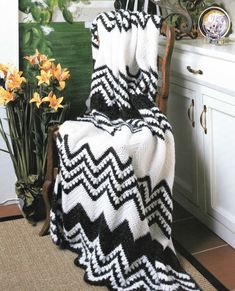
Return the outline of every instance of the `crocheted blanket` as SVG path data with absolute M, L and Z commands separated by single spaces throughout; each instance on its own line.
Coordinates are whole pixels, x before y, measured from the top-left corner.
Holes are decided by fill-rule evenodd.
M 172 222 L 172 188 L 174 176 L 174 141 L 170 126 L 166 118 L 159 110 L 154 101 L 156 95 L 158 79 L 157 62 L 159 32 L 162 21 L 160 17 L 149 15 L 143 12 L 130 12 L 122 10 L 99 14 L 92 25 L 92 41 L 94 65 L 90 95 L 87 101 L 88 110 L 86 114 L 75 121 L 66 121 L 60 128 L 57 142 L 60 164 L 55 186 L 55 202 L 51 214 L 51 236 L 55 244 L 62 245 L 76 252 L 78 256 L 75 260 L 75 264 L 85 269 L 85 280 L 93 284 L 105 285 L 111 290 L 199 290 L 196 284 L 181 267 L 177 259 L 171 238 Z

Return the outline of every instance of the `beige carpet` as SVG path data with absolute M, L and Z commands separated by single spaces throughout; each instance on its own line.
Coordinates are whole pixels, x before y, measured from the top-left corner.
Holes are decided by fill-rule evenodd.
M 107 288 L 88 285 L 83 280 L 83 270 L 76 267 L 72 262 L 77 255 L 67 250 L 62 250 L 56 247 L 51 241 L 50 236 L 40 237 L 38 235 L 41 225 L 34 227 L 30 225 L 27 221 L 23 219 L 0 222 L 0 290 L 7 291 L 66 291 L 107 291 Z M 209 291 L 216 290 L 187 260 L 180 256 L 181 263 L 184 267 L 196 280 L 203 290 Z

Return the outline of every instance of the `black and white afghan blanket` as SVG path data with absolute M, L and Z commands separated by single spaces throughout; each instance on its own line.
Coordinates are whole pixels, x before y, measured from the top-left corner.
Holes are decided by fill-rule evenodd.
M 171 239 L 172 219 L 172 188 L 174 176 L 174 141 L 170 126 L 166 118 L 159 110 L 154 101 L 156 95 L 158 76 L 156 57 L 158 52 L 159 33 L 162 21 L 160 17 L 149 15 L 143 12 L 130 12 L 121 10 L 98 15 L 92 26 L 92 39 L 94 66 L 90 96 L 87 101 L 88 113 L 74 121 L 67 121 L 60 128 L 57 142 L 60 164 L 55 186 L 55 204 L 51 212 L 51 235 L 54 243 L 65 246 L 78 254 L 74 264 L 85 268 L 85 280 L 93 284 L 105 285 L 111 290 L 149 290 L 199 290 L 198 286 L 182 268 L 178 262 Z

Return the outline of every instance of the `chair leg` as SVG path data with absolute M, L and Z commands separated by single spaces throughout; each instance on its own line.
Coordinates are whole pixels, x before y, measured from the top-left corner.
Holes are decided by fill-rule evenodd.
M 51 189 L 52 185 L 52 181 L 46 180 L 43 185 L 42 192 L 42 194 L 46 209 L 46 217 L 44 223 L 40 232 L 39 233 L 40 236 L 44 236 L 48 234 L 49 233 L 50 221 L 50 215 L 51 205 L 49 196 Z
M 49 230 L 50 224 L 50 217 L 51 203 L 50 194 L 52 194 L 54 182 L 55 180 L 55 170 L 57 166 L 56 164 L 55 151 L 56 150 L 55 143 L 56 134 L 58 130 L 58 125 L 54 126 L 49 127 L 48 132 L 47 156 L 47 166 L 45 180 L 42 189 L 42 194 L 46 209 L 46 218 L 43 226 L 39 234 L 41 236 L 47 235 Z

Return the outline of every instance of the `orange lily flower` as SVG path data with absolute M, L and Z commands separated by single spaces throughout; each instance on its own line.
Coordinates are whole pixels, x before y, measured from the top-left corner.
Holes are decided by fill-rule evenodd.
M 24 59 L 25 59 L 32 65 L 38 65 L 39 63 L 37 57 L 34 55 L 30 56 L 25 56 Z
M 44 83 L 47 83 L 45 84 L 50 85 L 50 78 L 52 75 L 50 71 L 47 72 L 43 70 L 41 70 L 41 75 L 36 77 L 38 80 L 38 85 L 40 85 Z
M 63 90 L 65 87 L 65 82 L 70 76 L 70 72 L 65 68 L 66 69 L 62 69 L 60 64 L 58 64 L 57 67 L 52 68 L 52 74 L 54 78 L 56 78 L 59 83 L 59 87 L 58 88 L 59 90 Z
M 0 87 L 0 105 L 4 105 L 5 104 L 4 91 L 3 87 Z
M 47 61 L 47 56 L 43 54 L 41 54 L 36 48 L 36 53 L 33 55 L 29 56 L 25 56 L 24 59 L 25 59 L 32 65 L 38 65 L 42 63 L 43 62 Z
M 5 84 L 8 91 L 11 91 L 15 90 L 20 89 L 23 82 L 26 82 L 26 79 L 23 77 L 22 76 L 23 72 L 16 69 L 14 69 L 12 73 L 8 76 Z
M 64 97 L 56 98 L 56 95 L 51 92 L 50 92 L 46 98 L 45 96 L 42 100 L 42 102 L 48 102 L 50 103 L 49 106 L 50 107 L 56 111 L 59 109 L 57 108 L 63 108 L 63 105 L 61 105 L 62 100 L 63 102 Z
M 47 56 L 43 54 L 41 54 L 38 50 L 37 48 L 36 50 L 36 54 L 35 55 L 37 58 L 39 63 L 41 63 L 47 61 Z
M 40 65 L 40 69 L 47 72 L 52 68 L 52 60 L 54 59 L 49 59 L 51 60 L 47 60 L 41 63 L 43 64 Z
M 39 93 L 38 92 L 34 92 L 33 97 L 32 99 L 31 97 L 30 103 L 36 103 L 36 105 L 39 109 L 40 104 L 41 106 L 42 100 L 40 97 Z
M 0 87 L 0 104 L 3 105 L 7 104 L 8 102 L 13 101 L 15 100 L 15 96 L 16 97 L 14 92 L 10 92 L 6 90 L 2 87 Z
M 6 77 L 8 72 L 10 68 L 10 66 L 6 65 L 0 64 L 0 78 L 4 79 Z

